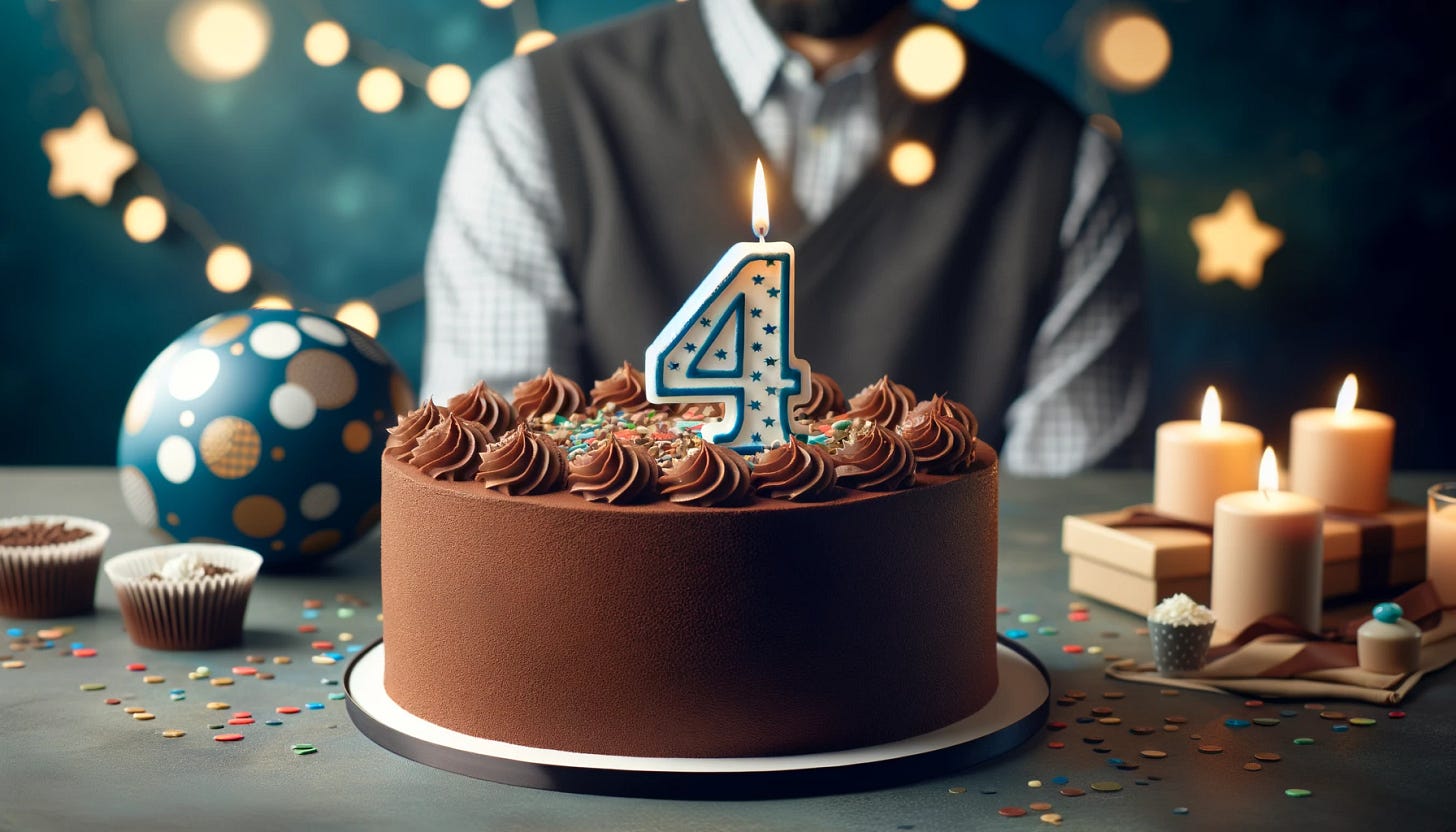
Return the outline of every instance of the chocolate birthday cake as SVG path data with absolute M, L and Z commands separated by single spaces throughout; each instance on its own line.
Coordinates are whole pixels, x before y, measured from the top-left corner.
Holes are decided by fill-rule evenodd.
M 720 415 L 714 405 L 654 405 L 647 401 L 643 374 L 627 364 L 588 391 L 551 371 L 515 387 L 511 401 L 482 383 L 440 405 L 430 402 L 399 419 L 382 457 L 382 570 L 388 695 L 414 715 L 468 735 L 538 748 L 647 757 L 722 757 L 803 754 L 879 744 L 933 731 L 977 712 L 997 691 L 994 597 L 996 577 L 997 459 L 977 437 L 972 411 L 941 395 L 919 402 L 911 390 L 884 377 L 848 401 L 831 378 L 815 373 L 795 414 L 795 438 L 748 456 L 701 439 L 702 429 Z

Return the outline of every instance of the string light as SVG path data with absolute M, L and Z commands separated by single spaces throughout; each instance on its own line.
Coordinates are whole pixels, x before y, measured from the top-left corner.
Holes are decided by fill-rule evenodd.
M 290 301 L 286 298 L 280 295 L 272 294 L 266 294 L 258 297 L 252 304 L 252 308 L 259 309 L 292 309 L 293 307 Z
M 134 198 L 127 204 L 123 214 L 123 222 L 124 230 L 130 238 L 139 243 L 149 243 L 160 237 L 167 227 L 167 213 L 165 207 L 161 201 L 150 195 L 142 195 Z
M 245 287 L 252 277 L 252 265 L 250 257 L 240 246 L 228 242 L 215 247 L 207 258 L 205 270 L 208 281 L 217 291 L 225 293 L 234 293 Z
M 938 24 L 920 24 L 903 34 L 893 54 L 893 66 L 896 79 L 907 95 L 920 101 L 934 101 L 944 97 L 959 84 L 965 73 L 967 59 L 964 47 L 960 40 L 950 29 Z
M 1157 19 L 1142 11 L 1123 11 L 1111 14 L 1091 26 L 1088 31 L 1087 52 L 1089 68 L 1107 87 L 1126 92 L 1136 92 L 1151 86 L 1167 71 L 1171 58 L 1171 43 L 1168 33 Z
M 347 57 L 350 46 L 350 39 L 348 33 L 341 24 L 333 20 L 321 20 L 311 25 L 306 32 L 304 40 L 304 51 L 308 58 L 314 63 L 322 67 L 329 67 L 337 65 Z
M 95 106 L 85 109 L 71 127 L 50 129 L 42 135 L 41 145 L 52 165 L 48 186 L 50 194 L 57 198 L 80 194 L 97 207 L 107 204 L 112 196 L 116 180 L 136 164 L 138 155 L 130 145 L 113 137 L 101 110 Z
M 378 314 L 371 304 L 363 300 L 350 300 L 339 307 L 334 316 L 338 320 L 351 326 L 370 336 L 376 336 L 379 330 L 380 320 Z
M 928 145 L 919 141 L 907 140 L 897 143 L 889 154 L 888 163 L 892 177 L 899 183 L 908 187 L 916 187 L 928 181 L 933 174 L 936 163 L 934 154 Z
M 454 109 L 463 105 L 469 96 L 471 88 L 471 77 L 465 69 L 455 64 L 443 64 L 432 70 L 427 78 L 426 91 L 432 103 L 443 109 Z
M 361 104 L 368 110 L 375 113 L 386 113 L 396 108 L 401 102 L 403 95 L 403 83 L 398 73 L 387 67 L 373 67 L 363 73 L 358 82 L 357 93 Z
M 176 62 L 187 72 L 200 80 L 218 82 L 235 80 L 249 74 L 259 65 L 266 54 L 271 38 L 271 19 L 266 9 L 255 0 L 189 0 L 173 12 L 168 24 L 168 46 Z
M 524 33 L 518 38 L 514 50 L 515 55 L 525 55 L 550 45 L 556 41 L 556 35 L 544 29 L 534 29 Z

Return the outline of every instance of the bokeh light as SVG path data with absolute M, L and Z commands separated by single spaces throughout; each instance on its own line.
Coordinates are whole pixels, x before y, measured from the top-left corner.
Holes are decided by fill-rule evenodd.
M 393 110 L 400 104 L 404 91 L 402 79 L 394 70 L 386 67 L 374 67 L 363 73 L 358 82 L 357 93 L 361 104 L 368 110 L 375 113 L 385 113 Z
M 133 198 L 127 205 L 123 214 L 123 224 L 125 231 L 130 238 L 139 243 L 149 243 L 160 237 L 166 228 L 168 219 L 165 207 L 161 201 L 151 195 L 143 195 Z
M 912 98 L 922 101 L 933 101 L 944 97 L 959 84 L 965 74 L 967 58 L 963 44 L 951 30 L 939 24 L 920 24 L 906 32 L 897 45 L 893 57 L 894 74 L 902 89 Z
M 556 42 L 556 35 L 546 30 L 537 29 L 526 32 L 517 40 L 514 51 L 516 55 L 525 55 Z
M 1145 89 L 1161 78 L 1168 68 L 1171 58 L 1171 43 L 1168 33 L 1157 19 L 1145 12 L 1125 10 L 1109 14 L 1089 27 L 1086 51 L 1089 68 L 1104 85 L 1120 91 L 1133 92 Z
M 336 319 L 353 327 L 372 337 L 378 334 L 380 323 L 379 315 L 367 301 L 359 300 L 350 300 L 341 305 L 334 315 Z
M 463 105 L 469 96 L 471 88 L 471 77 L 465 69 L 455 64 L 443 64 L 433 69 L 427 77 L 426 92 L 432 103 L 443 109 L 454 109 Z
M 272 22 L 267 10 L 256 0 L 188 0 L 173 12 L 168 22 L 167 43 L 173 58 L 184 71 L 200 80 L 218 82 L 235 80 L 251 73 L 265 57 L 271 40 Z
M 928 181 L 934 173 L 936 162 L 934 154 L 928 145 L 920 141 L 906 140 L 895 145 L 889 154 L 888 163 L 891 175 L 897 182 L 908 187 L 916 187 Z
M 481 0 L 482 5 L 488 8 L 495 9 L 502 9 L 506 8 L 512 4 L 513 0 Z
M 978 5 L 979 0 L 943 0 L 944 4 L 949 8 L 955 11 L 964 11 L 969 10 Z
M 350 47 L 349 35 L 342 25 L 332 20 L 324 20 L 315 23 L 308 28 L 304 40 L 304 52 L 313 63 L 323 67 L 329 67 L 337 65 L 347 57 Z
M 258 297 L 252 305 L 253 308 L 266 309 L 292 309 L 292 304 L 288 299 L 280 295 L 272 294 L 266 294 Z
M 214 248 L 207 259 L 205 269 L 208 281 L 216 290 L 225 293 L 234 293 L 245 287 L 251 279 L 252 273 L 251 260 L 245 251 L 236 244 L 225 243 Z
M 1088 117 L 1088 124 L 1092 127 L 1105 135 L 1114 142 L 1122 141 L 1123 132 L 1119 123 L 1109 115 L 1101 113 L 1095 113 Z

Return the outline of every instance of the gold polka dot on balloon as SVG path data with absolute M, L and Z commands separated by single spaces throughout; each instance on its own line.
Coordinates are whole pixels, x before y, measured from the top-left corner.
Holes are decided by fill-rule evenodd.
M 233 523 L 240 532 L 253 538 L 264 538 L 273 536 L 281 530 L 286 520 L 286 511 L 279 501 L 271 497 L 263 495 L 254 495 L 243 498 L 235 505 L 232 512 Z
M 217 477 L 224 479 L 239 479 L 251 473 L 257 465 L 261 451 L 261 441 L 257 429 L 248 421 L 237 417 L 225 416 L 213 420 L 203 429 L 199 442 L 200 455 L 207 466 Z
M 341 532 L 334 529 L 323 529 L 307 536 L 299 543 L 299 552 L 308 555 L 320 554 L 331 550 L 338 546 L 342 538 Z
M 376 503 L 363 513 L 355 527 L 355 537 L 362 537 L 377 525 L 381 516 L 381 505 Z
M 245 315 L 234 315 L 222 320 L 205 330 L 199 338 L 199 342 L 202 346 L 213 347 L 218 346 L 234 339 L 247 330 L 250 324 L 250 318 Z
M 352 453 L 360 453 L 367 449 L 372 438 L 372 430 L 366 423 L 360 420 L 353 420 L 346 424 L 342 433 L 342 441 L 345 447 Z
M 286 380 L 305 389 L 313 396 L 318 408 L 328 410 L 340 408 L 354 399 L 358 389 L 357 376 L 353 368 L 346 359 L 336 353 L 320 349 L 310 349 L 299 352 L 290 359 L 286 367 Z
M 154 380 L 150 378 L 145 378 L 137 385 L 127 403 L 124 413 L 123 425 L 126 433 L 134 436 L 142 430 L 150 416 L 155 402 L 156 394 L 156 385 Z
M 407 378 L 401 372 L 396 372 L 391 375 L 390 386 L 390 394 L 391 404 L 397 414 L 406 414 L 415 408 L 415 394 Z
M 285 449 L 280 446 L 276 446 L 270 450 L 270 458 L 275 461 L 284 461 L 286 453 Z
M 180 524 L 180 517 L 174 512 L 169 512 L 166 516 L 166 521 L 169 525 L 176 526 Z

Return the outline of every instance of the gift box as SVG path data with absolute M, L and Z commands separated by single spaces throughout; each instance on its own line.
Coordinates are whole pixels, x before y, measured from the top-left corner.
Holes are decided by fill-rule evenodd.
M 1069 557 L 1069 590 L 1144 616 L 1163 598 L 1182 591 L 1203 604 L 1209 603 L 1212 541 L 1209 528 L 1160 517 L 1150 505 L 1139 505 L 1118 511 L 1064 517 L 1062 548 Z M 1331 599 L 1383 593 L 1425 579 L 1425 507 L 1395 503 L 1383 513 L 1368 516 L 1328 513 L 1324 525 L 1324 598 Z

